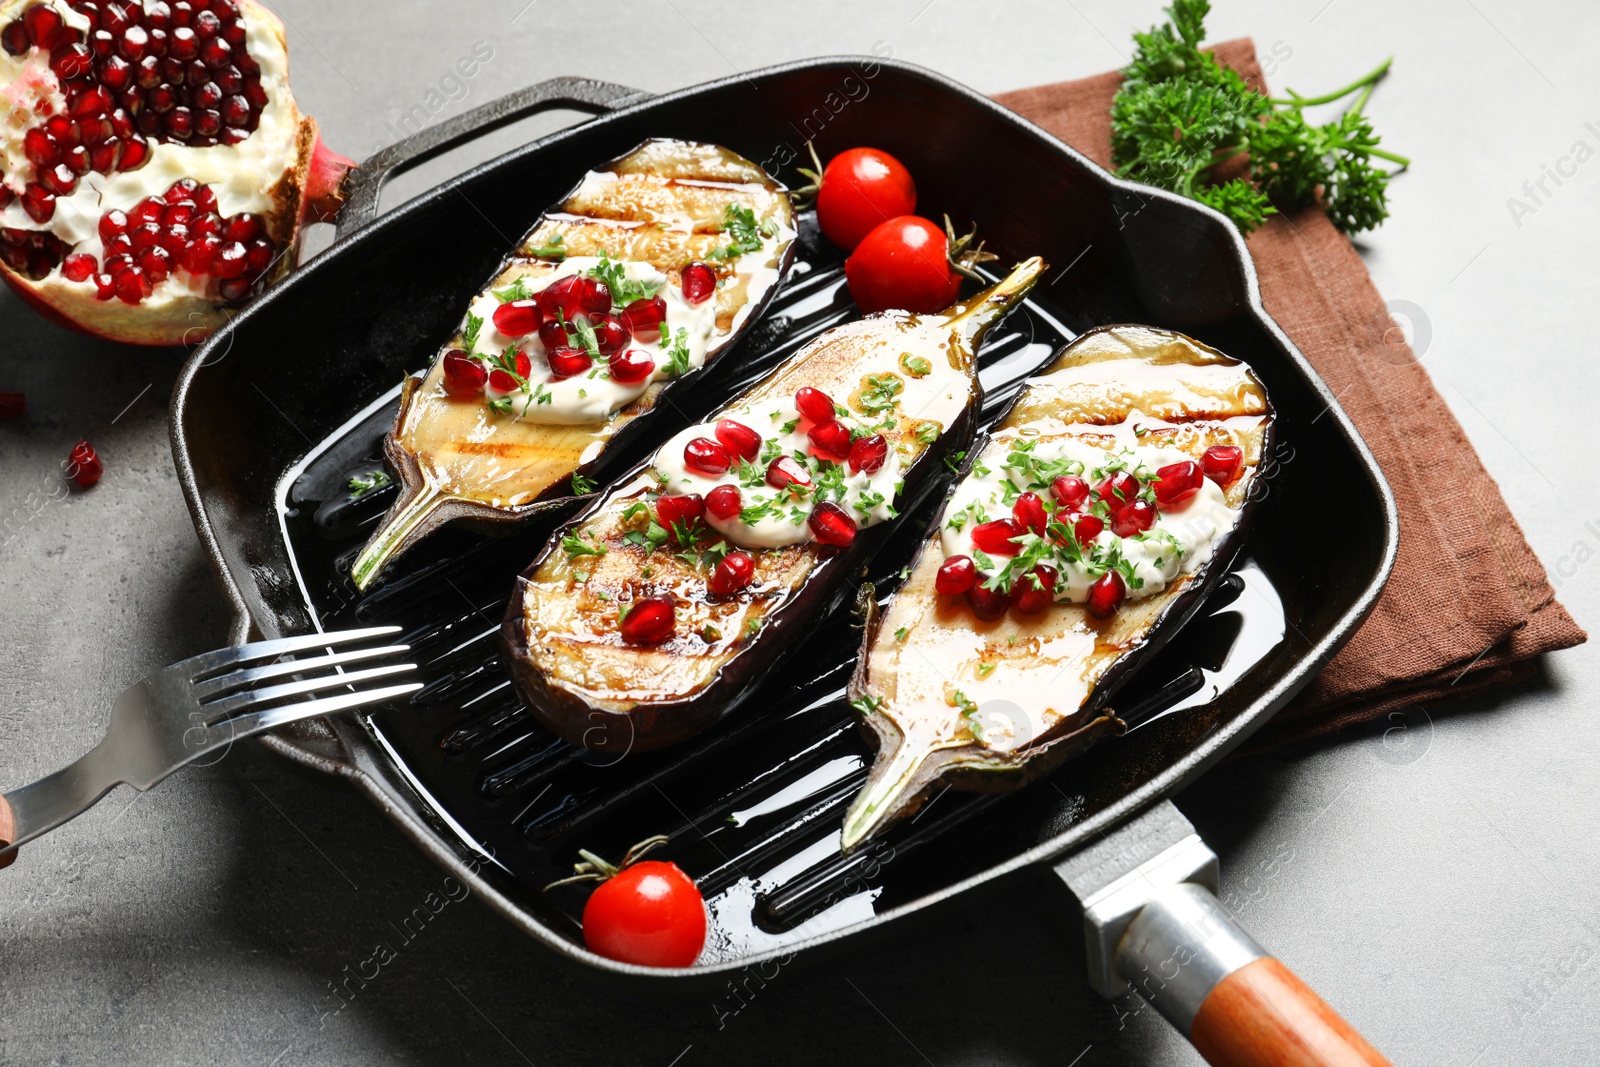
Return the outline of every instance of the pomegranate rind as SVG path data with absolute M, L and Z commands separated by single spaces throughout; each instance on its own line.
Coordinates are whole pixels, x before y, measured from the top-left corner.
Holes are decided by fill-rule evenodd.
M 158 290 L 157 297 L 138 305 L 98 300 L 93 282 L 74 283 L 64 278 L 59 269 L 36 281 L 0 261 L 0 276 L 28 305 L 51 322 L 90 335 L 122 343 L 145 346 L 194 345 L 204 340 L 238 310 L 218 299 Z M 269 237 L 282 252 L 263 278 L 270 285 L 292 270 L 294 250 L 304 223 L 331 219 L 342 202 L 342 183 L 355 163 L 322 145 L 315 119 L 300 114 L 287 78 L 269 104 L 284 109 L 284 126 L 293 130 L 294 151 L 292 163 L 266 194 L 273 206 L 262 214 Z M 288 44 L 283 22 L 269 9 L 254 0 L 238 0 L 246 15 L 267 27 L 287 56 Z M 6 25 L 39 0 L 0 0 L 0 26 Z

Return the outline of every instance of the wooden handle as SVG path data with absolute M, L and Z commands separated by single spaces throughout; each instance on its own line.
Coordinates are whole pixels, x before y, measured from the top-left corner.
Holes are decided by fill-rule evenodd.
M 15 819 L 10 805 L 2 794 L 0 797 L 0 848 L 6 848 L 15 838 Z M 15 850 L 0 854 L 0 869 L 7 867 L 15 860 L 17 853 Z
M 1391 1067 L 1390 1062 L 1279 960 L 1262 956 L 1227 975 L 1206 997 L 1194 1018 L 1190 1035 L 1193 1044 L 1209 1063 L 1221 1067 Z

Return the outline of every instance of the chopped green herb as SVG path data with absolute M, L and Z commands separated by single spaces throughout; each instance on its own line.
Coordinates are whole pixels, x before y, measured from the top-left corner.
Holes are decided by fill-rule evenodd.
M 724 208 L 722 220 L 722 232 L 730 238 L 730 244 L 709 253 L 707 258 L 722 260 L 730 259 L 746 253 L 758 251 L 762 248 L 762 238 L 775 235 L 777 227 L 770 221 L 758 221 L 749 206 L 731 203 Z
M 587 555 L 594 556 L 604 556 L 608 550 L 604 545 L 596 545 L 578 534 L 568 533 L 562 537 L 561 546 L 570 558 Z
M 894 635 L 896 641 L 902 643 L 906 640 L 909 631 L 907 627 L 901 627 L 895 630 Z
M 669 344 L 666 336 L 662 338 L 663 351 L 667 358 L 665 372 L 668 377 L 676 378 L 686 373 L 690 368 L 690 355 L 687 328 L 679 328 Z
M 545 244 L 532 246 L 529 251 L 532 255 L 544 258 L 552 258 L 558 260 L 564 260 L 566 256 L 564 234 L 556 233 Z
M 603 248 L 600 253 L 600 262 L 586 274 L 606 284 L 612 296 L 614 309 L 620 310 L 637 300 L 655 296 L 663 287 L 665 283 L 650 283 L 629 279 L 626 272 L 626 266 L 621 262 L 612 259 Z
M 870 414 L 891 410 L 895 405 L 897 396 L 904 388 L 904 382 L 900 377 L 891 373 L 878 375 L 868 375 L 865 380 L 867 386 L 859 395 L 859 402 L 863 410 Z
M 525 277 L 519 277 L 510 286 L 497 290 L 493 290 L 493 294 L 499 303 L 503 304 L 519 300 L 525 300 L 530 298 L 531 294 L 528 290 Z
M 877 713 L 886 702 L 882 697 L 866 696 L 849 702 L 850 706 L 862 714 L 869 715 Z
M 573 493 L 580 496 L 592 493 L 598 484 L 579 473 L 574 472 L 571 478 L 571 485 Z
M 385 471 L 379 470 L 366 475 L 360 475 L 351 478 L 348 484 L 349 489 L 353 498 L 358 499 L 369 492 L 385 487 L 391 483 L 391 478 Z
M 467 324 L 463 334 L 463 339 L 466 350 L 469 354 L 475 354 L 475 350 L 484 322 L 483 318 L 469 312 L 467 316 Z
M 901 355 L 899 359 L 900 366 L 914 377 L 920 378 L 925 376 L 932 372 L 932 365 L 930 361 L 922 357 L 915 356 L 908 352 Z
M 940 434 L 940 427 L 936 422 L 922 422 L 917 431 L 917 437 L 920 443 L 927 445 L 935 442 Z

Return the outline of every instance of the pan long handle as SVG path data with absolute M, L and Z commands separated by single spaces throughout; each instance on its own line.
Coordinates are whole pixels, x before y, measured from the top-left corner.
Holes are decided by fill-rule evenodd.
M 1268 955 L 1235 921 L 1210 890 L 1191 881 L 1160 888 L 1130 922 L 1113 956 L 1116 971 L 1189 1038 L 1206 1060 L 1217 1067 L 1388 1067 L 1389 1061 L 1279 960 Z
M 428 127 L 374 154 L 352 173 L 344 189 L 345 202 L 337 218 L 337 239 L 342 239 L 377 216 L 381 188 L 390 177 L 486 133 L 539 112 L 567 106 L 595 115 L 650 97 L 641 90 L 590 79 L 562 77 L 535 84 Z

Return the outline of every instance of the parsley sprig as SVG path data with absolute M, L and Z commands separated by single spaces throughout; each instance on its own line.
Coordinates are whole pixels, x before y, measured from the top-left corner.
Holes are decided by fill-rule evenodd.
M 1405 168 L 1410 160 L 1379 147 L 1379 140 L 1363 110 L 1374 86 L 1388 71 L 1390 60 L 1343 88 L 1319 97 L 1304 97 L 1291 91 L 1287 99 L 1270 98 L 1252 89 L 1237 72 L 1224 67 L 1200 47 L 1210 0 L 1173 0 L 1167 23 L 1134 35 L 1138 49 L 1112 105 L 1113 162 L 1120 175 L 1175 191 L 1217 209 L 1248 234 L 1273 214 L 1320 200 L 1337 228 L 1349 234 L 1373 229 L 1387 217 L 1386 188 L 1391 174 L 1373 161 L 1386 160 Z M 1355 102 L 1336 120 L 1319 126 L 1305 119 L 1304 108 L 1340 100 L 1358 92 Z M 1219 181 L 1215 168 L 1232 160 L 1245 169 L 1241 175 Z
M 730 259 L 748 253 L 762 249 L 764 236 L 770 238 L 776 234 L 776 227 L 771 220 L 757 220 L 752 209 L 744 205 L 732 203 L 725 206 L 722 218 L 722 233 L 730 239 L 729 245 L 709 252 L 707 258 L 723 260 Z

